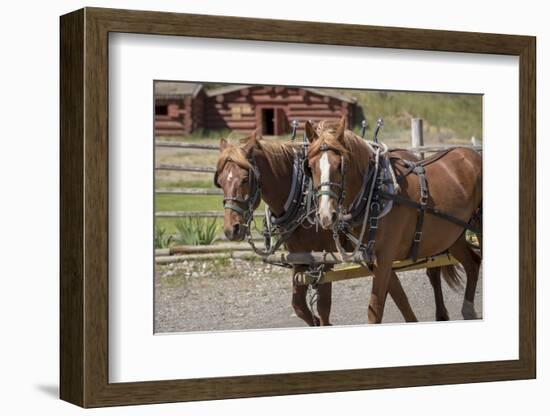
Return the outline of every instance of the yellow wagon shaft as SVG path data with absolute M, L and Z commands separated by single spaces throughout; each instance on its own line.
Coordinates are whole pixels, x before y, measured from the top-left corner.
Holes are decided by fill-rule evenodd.
M 457 264 L 458 262 L 455 258 L 447 254 L 441 254 L 441 255 L 420 259 L 414 262 L 411 259 L 394 262 L 393 269 L 396 272 L 438 267 Z M 344 267 L 324 273 L 318 283 L 323 283 L 334 282 L 362 277 L 372 276 L 372 272 L 368 268 L 357 265 L 353 265 Z M 296 278 L 296 283 L 306 285 L 314 282 L 314 278 L 304 273 L 300 273 Z

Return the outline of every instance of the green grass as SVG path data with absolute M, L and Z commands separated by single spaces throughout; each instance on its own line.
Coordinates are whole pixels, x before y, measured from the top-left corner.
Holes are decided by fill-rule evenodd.
M 194 195 L 155 195 L 155 211 L 223 211 L 222 196 Z M 178 218 L 156 218 L 155 222 L 158 227 L 165 228 L 168 234 L 175 234 L 177 231 L 176 223 Z M 223 218 L 215 219 L 220 231 L 223 227 Z M 194 187 L 186 183 L 184 186 L 189 187 Z
M 369 136 L 371 135 L 378 117 L 382 117 L 384 121 L 383 134 L 390 136 L 396 132 L 410 132 L 410 121 L 411 117 L 423 118 L 425 134 L 428 139 L 451 139 L 463 141 L 469 140 L 472 135 L 482 140 L 482 96 L 465 94 L 418 93 L 402 92 L 336 90 L 341 93 L 356 97 L 361 108 L 371 127 Z M 355 131 L 360 131 L 361 117 L 356 117 Z
M 156 211 L 219 211 L 223 210 L 222 196 L 212 195 L 180 195 L 163 194 L 155 196 L 155 207 Z M 263 210 L 264 208 L 263 200 L 261 204 L 257 210 Z
M 174 195 L 170 194 L 166 195 L 162 194 L 163 195 L 156 195 L 155 200 L 155 205 L 156 211 L 218 211 L 223 209 L 222 196 L 212 195 Z
M 158 188 L 205 188 L 209 189 L 215 187 L 213 183 L 212 174 L 210 174 L 208 179 L 201 180 L 193 179 L 184 179 L 177 181 L 168 181 L 157 179 L 155 186 L 158 190 Z

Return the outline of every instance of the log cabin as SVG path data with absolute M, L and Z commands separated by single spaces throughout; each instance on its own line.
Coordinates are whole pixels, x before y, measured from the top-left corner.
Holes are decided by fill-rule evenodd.
M 301 87 L 230 85 L 206 91 L 202 84 L 158 81 L 155 84 L 155 136 L 191 134 L 199 129 L 212 130 L 227 130 L 247 132 L 259 128 L 264 136 L 275 136 L 288 134 L 291 130 L 291 120 L 299 121 L 299 131 L 304 125 L 305 121 L 310 120 L 316 121 L 328 119 L 338 119 L 343 115 L 347 117 L 349 125 L 353 126 L 356 107 L 356 98 L 330 90 Z

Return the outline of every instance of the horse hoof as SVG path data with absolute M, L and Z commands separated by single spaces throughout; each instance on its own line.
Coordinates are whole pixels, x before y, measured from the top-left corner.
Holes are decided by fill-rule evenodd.
M 465 301 L 464 301 L 462 309 L 462 315 L 465 321 L 466 320 L 470 320 L 479 319 L 479 318 L 475 310 L 473 302 Z

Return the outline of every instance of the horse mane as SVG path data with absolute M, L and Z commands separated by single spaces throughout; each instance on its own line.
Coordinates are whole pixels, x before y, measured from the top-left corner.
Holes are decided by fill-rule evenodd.
M 231 161 L 238 165 L 241 169 L 250 170 L 252 167 L 246 156 L 246 154 L 243 148 L 239 146 L 232 145 L 228 145 L 220 154 L 216 166 L 216 171 L 221 172 L 228 161 Z
M 289 171 L 286 163 L 281 163 L 282 160 L 289 162 L 293 161 L 294 155 L 294 151 L 292 145 L 287 142 L 270 141 L 264 140 L 259 140 L 254 151 L 263 153 L 271 169 L 276 176 L 283 175 Z M 252 168 L 251 164 L 247 157 L 246 153 L 243 146 L 229 144 L 220 154 L 216 166 L 216 170 L 220 172 L 228 161 L 232 161 L 241 168 L 247 170 Z
M 321 121 L 314 127 L 318 137 L 311 145 L 308 151 L 308 157 L 313 157 L 322 151 L 322 147 L 327 147 L 346 157 L 346 161 L 350 169 L 362 175 L 367 167 L 374 150 L 370 144 L 358 136 L 352 131 L 346 129 L 342 141 L 335 136 L 339 121 Z M 353 155 L 353 157 L 348 156 Z
M 289 166 L 292 166 L 295 154 L 292 144 L 288 142 L 260 140 L 258 143 L 258 148 L 265 157 L 271 169 L 275 176 L 283 176 L 289 172 Z

